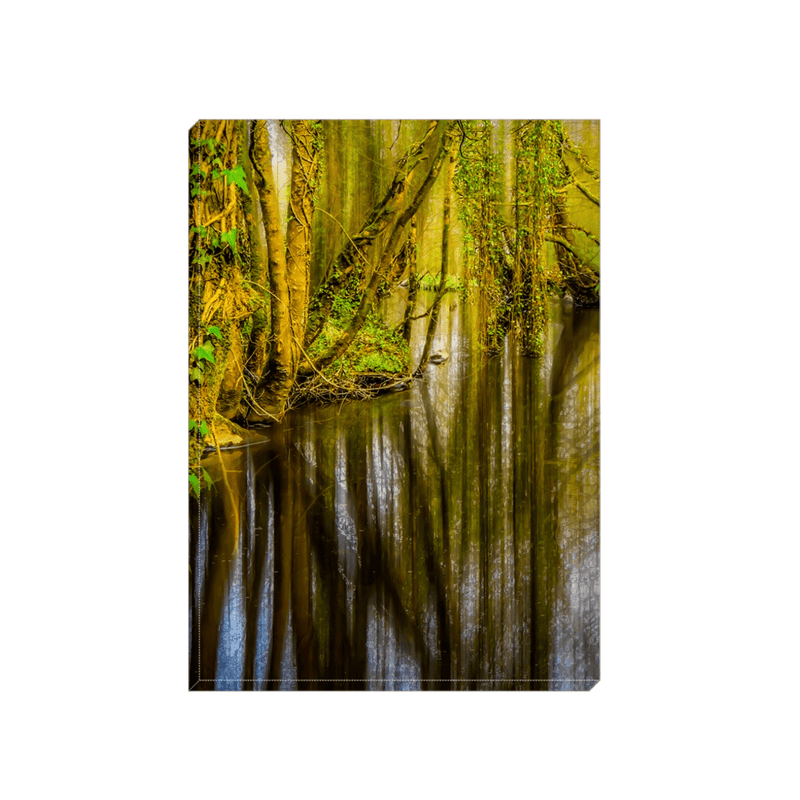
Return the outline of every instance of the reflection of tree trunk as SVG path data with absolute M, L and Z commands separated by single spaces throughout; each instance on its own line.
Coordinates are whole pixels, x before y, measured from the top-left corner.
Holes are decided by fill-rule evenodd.
M 354 594 L 353 625 L 353 634 L 349 652 L 348 677 L 354 679 L 346 685 L 348 689 L 367 690 L 367 613 L 370 594 L 372 590 L 372 580 L 365 587 L 364 576 L 370 574 L 374 568 L 374 554 L 366 524 L 367 494 L 366 481 L 358 479 L 358 464 L 364 464 L 364 452 L 366 447 L 362 426 L 350 431 L 347 438 L 348 468 L 348 475 L 354 476 L 352 490 L 355 513 L 354 523 L 356 530 L 359 566 L 356 577 Z
M 414 450 L 411 428 L 411 418 L 410 409 L 407 405 L 403 410 L 402 427 L 404 434 L 405 461 L 408 465 L 408 488 L 409 506 L 408 535 L 410 539 L 411 557 L 411 590 L 410 601 L 412 621 L 417 625 L 422 616 L 420 608 L 418 579 L 417 574 L 417 512 L 415 500 L 417 496 L 417 475 L 413 465 L 412 454 Z
M 332 462 L 332 448 L 329 442 L 319 438 L 316 445 L 317 484 L 325 487 L 316 498 L 309 498 L 307 518 L 307 528 L 310 543 L 317 564 L 320 584 L 317 588 L 317 598 L 314 610 L 315 615 L 314 624 L 319 627 L 320 635 L 315 636 L 315 663 L 320 679 L 330 679 L 321 683 L 319 689 L 342 689 L 342 685 L 329 680 L 349 677 L 345 651 L 341 646 L 343 638 L 346 634 L 346 613 L 342 599 L 346 594 L 346 588 L 337 566 L 337 534 L 334 522 L 335 498 L 335 468 L 330 466 Z M 359 688 L 348 684 L 347 688 Z
M 401 595 L 406 571 L 402 567 L 400 576 L 394 575 L 391 567 L 384 555 L 383 538 L 391 534 L 382 530 L 377 507 L 368 508 L 366 519 L 366 530 L 372 562 L 375 568 L 376 589 L 380 590 L 378 597 L 379 602 L 382 596 L 385 610 L 389 612 L 399 633 L 413 643 L 414 649 L 419 658 L 423 678 L 431 678 L 431 659 L 429 649 L 422 631 L 423 614 L 419 613 L 413 603 L 413 591 L 410 611 L 406 606 Z M 431 586 L 435 588 L 437 596 L 441 595 L 440 582 L 435 568 L 433 544 L 427 527 L 423 523 L 422 528 L 429 538 L 424 548 L 427 572 Z M 414 474 L 416 470 L 413 448 L 408 450 L 409 473 Z M 410 508 L 412 530 L 417 528 L 417 508 Z M 427 508 L 426 498 L 424 492 L 420 497 L 419 510 Z M 377 498 L 377 484 L 373 484 L 373 496 Z M 416 546 L 412 546 L 412 560 L 415 556 Z M 374 481 L 377 472 L 374 468 L 372 473 Z M 423 683 L 423 688 L 428 689 L 433 687 Z M 416 564 L 412 562 L 412 571 L 416 569 Z M 424 481 L 419 488 L 424 487 Z
M 292 557 L 291 492 L 284 483 L 283 476 L 285 464 L 280 466 L 276 463 L 273 470 L 275 534 L 275 562 L 272 648 L 269 673 L 270 682 L 268 688 L 275 690 L 280 689 L 280 680 L 283 676 L 281 667 L 285 648 L 289 611 L 291 603 L 291 567 Z M 290 473 L 286 485 L 292 482 Z
M 248 491 L 253 493 L 252 498 L 248 497 L 247 506 L 248 510 L 245 525 L 255 528 L 254 547 L 243 552 L 243 557 L 245 580 L 244 588 L 245 594 L 245 626 L 243 687 L 246 691 L 255 689 L 255 661 L 258 648 L 258 625 L 261 602 L 261 591 L 267 557 L 267 546 L 268 542 L 267 523 L 263 516 L 270 511 L 267 502 L 257 502 L 258 489 L 253 472 L 252 456 L 247 453 Z
M 311 568 L 308 533 L 306 525 L 307 517 L 295 522 L 292 537 L 292 558 L 291 562 L 292 574 L 292 602 L 293 624 L 296 646 L 298 678 L 307 681 L 314 677 L 313 660 L 313 629 L 311 607 Z M 313 688 L 313 684 L 301 683 L 300 688 Z
M 520 622 L 531 619 L 530 594 L 524 590 L 524 581 L 531 575 L 531 553 L 532 507 L 530 450 L 523 444 L 513 450 L 513 520 L 515 563 L 515 577 L 517 617 Z M 511 360 L 513 373 L 512 385 L 517 393 L 524 387 L 531 387 L 531 370 L 539 367 L 529 359 L 524 358 L 515 350 Z M 533 430 L 531 402 L 516 402 L 513 406 L 513 434 L 516 439 L 523 439 L 524 435 Z M 520 644 L 519 660 L 521 673 L 518 678 L 530 677 L 530 638 L 525 638 Z
M 237 482 L 229 490 L 226 486 L 213 501 L 209 499 L 208 520 L 208 552 L 217 555 L 216 559 L 210 558 L 208 565 L 208 574 L 204 582 L 203 595 L 200 611 L 201 665 L 199 677 L 204 680 L 198 688 L 213 689 L 217 671 L 217 656 L 220 622 L 227 592 L 232 576 L 233 557 L 237 549 L 239 532 L 238 528 L 241 487 Z M 229 454 L 227 469 L 232 474 L 237 474 L 235 470 L 241 461 L 241 453 Z
M 422 383 L 421 395 L 425 412 L 428 432 L 431 443 L 431 455 L 437 470 L 442 514 L 442 556 L 444 564 L 444 578 L 442 587 L 440 578 L 437 582 L 437 608 L 439 612 L 442 655 L 442 679 L 448 681 L 451 676 L 451 659 L 452 645 L 451 640 L 450 609 L 452 605 L 452 574 L 450 540 L 450 499 L 436 423 L 433 415 L 428 384 Z
M 533 391 L 535 411 L 532 442 L 534 468 L 533 472 L 534 522 L 532 526 L 533 572 L 533 608 L 534 614 L 531 674 L 533 689 L 541 691 L 549 689 L 552 620 L 554 597 L 554 575 L 559 563 L 554 499 L 550 488 L 557 484 L 558 476 L 556 464 L 548 463 L 554 461 L 553 432 L 550 424 L 551 388 L 549 381 L 542 377 L 543 368 L 540 364 L 534 373 Z
M 490 608 L 489 593 L 490 570 L 489 565 L 489 507 L 488 486 L 489 476 L 487 471 L 488 463 L 488 451 L 486 439 L 486 426 L 488 418 L 487 399 L 487 381 L 483 381 L 477 388 L 476 401 L 478 425 L 475 436 L 477 445 L 478 479 L 479 495 L 478 534 L 479 584 L 479 598 L 478 673 L 483 678 L 489 678 L 489 653 L 488 630 Z
M 207 537 L 207 524 L 204 528 L 200 513 L 199 500 L 189 498 L 190 513 L 189 592 L 189 599 L 191 614 L 191 644 L 189 654 L 189 688 L 203 688 L 198 683 L 200 676 L 200 666 L 198 662 L 198 655 L 200 642 L 199 625 L 200 603 L 203 597 L 203 589 L 206 578 L 206 563 L 199 564 L 202 537 Z M 208 553 L 207 544 L 204 552 Z M 199 582 L 199 590 L 196 588 Z

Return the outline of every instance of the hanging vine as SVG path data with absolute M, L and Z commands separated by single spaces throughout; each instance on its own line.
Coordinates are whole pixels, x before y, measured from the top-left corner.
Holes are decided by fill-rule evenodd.
M 521 125 L 516 132 L 516 177 L 514 191 L 514 201 L 516 232 L 515 241 L 515 276 L 514 318 L 521 335 L 523 351 L 528 355 L 539 357 L 544 351 L 549 314 L 545 265 L 545 242 L 555 214 L 555 203 L 559 190 L 567 183 L 568 174 L 561 156 L 561 122 L 548 120 L 535 120 Z
M 501 165 L 492 145 L 492 125 L 490 121 L 460 121 L 461 140 L 457 152 L 454 186 L 459 202 L 459 216 L 464 228 L 465 273 L 469 284 L 478 289 L 484 309 L 482 339 L 489 350 L 497 350 L 510 324 L 510 292 L 511 276 L 508 270 L 505 252 L 502 220 L 498 211 L 501 189 Z

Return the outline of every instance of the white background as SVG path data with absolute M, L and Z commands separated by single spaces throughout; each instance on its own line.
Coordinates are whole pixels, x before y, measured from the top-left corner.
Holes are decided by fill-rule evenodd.
M 14 6 L 4 12 L 3 100 L 3 520 L 2 597 L 4 774 L 10 797 L 337 797 L 610 797 L 621 798 L 788 797 L 797 791 L 797 690 L 797 412 L 796 377 L 797 237 L 796 49 L 786 4 L 726 5 L 677 2 L 666 6 L 615 3 L 523 4 L 345 3 L 243 6 L 198 2 L 177 4 Z M 602 682 L 589 694 L 188 694 L 186 658 L 186 147 L 188 127 L 199 117 L 600 118 L 602 166 Z

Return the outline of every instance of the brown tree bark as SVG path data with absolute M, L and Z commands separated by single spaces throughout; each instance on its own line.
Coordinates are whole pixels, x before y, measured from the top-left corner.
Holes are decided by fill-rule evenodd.
M 310 121 L 301 120 L 292 124 L 292 135 L 294 142 L 291 191 L 287 232 L 287 274 L 290 303 L 290 323 L 292 330 L 292 379 L 294 379 L 301 356 L 302 341 L 305 333 L 308 311 L 312 232 L 312 219 L 314 208 L 313 195 L 319 172 L 319 150 Z
M 281 233 L 277 196 L 272 175 L 269 136 L 264 122 L 256 123 L 253 152 L 261 205 L 266 227 L 269 256 L 270 290 L 272 297 L 272 328 L 270 356 L 255 396 L 255 413 L 248 416 L 251 421 L 280 420 L 285 412 L 287 399 L 294 384 L 300 359 L 307 312 L 311 247 L 311 223 L 313 211 L 313 194 L 319 170 L 319 149 L 311 121 L 298 121 L 291 124 L 289 131 L 293 142 L 291 187 L 286 251 Z
M 410 341 L 412 321 L 412 317 L 419 285 L 416 268 L 417 258 L 417 230 L 416 219 L 412 218 L 410 223 L 409 242 L 409 251 L 408 292 L 405 312 L 402 327 L 402 335 L 407 345 Z
M 255 180 L 265 227 L 268 252 L 269 289 L 271 296 L 271 327 L 269 359 L 259 383 L 255 398 L 257 419 L 278 419 L 283 391 L 283 386 L 292 381 L 291 356 L 291 331 L 289 319 L 290 302 L 287 275 L 285 246 L 281 226 L 277 192 L 274 183 L 269 135 L 266 120 L 256 120 L 253 124 L 251 157 L 255 173 Z

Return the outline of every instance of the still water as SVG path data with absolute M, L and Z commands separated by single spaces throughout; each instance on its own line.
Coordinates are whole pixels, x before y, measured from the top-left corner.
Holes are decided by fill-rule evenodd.
M 553 298 L 546 356 L 538 360 L 524 358 L 510 338 L 501 353 L 489 358 L 473 342 L 474 309 L 455 300 L 441 317 L 437 345 L 449 357 L 406 390 L 372 400 L 297 409 L 265 432 L 268 441 L 207 457 L 203 462 L 216 485 L 190 506 L 189 686 L 194 690 L 401 690 L 405 689 L 588 690 L 599 680 L 599 311 L 575 308 Z

